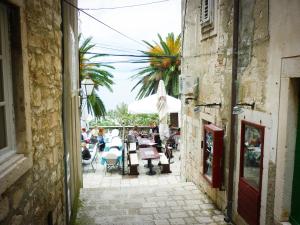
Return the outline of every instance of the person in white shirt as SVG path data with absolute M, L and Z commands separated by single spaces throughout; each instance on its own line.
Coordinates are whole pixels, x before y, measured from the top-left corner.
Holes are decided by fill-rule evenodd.
M 88 140 L 88 135 L 85 128 L 82 128 L 81 137 L 82 135 L 82 141 L 87 142 Z

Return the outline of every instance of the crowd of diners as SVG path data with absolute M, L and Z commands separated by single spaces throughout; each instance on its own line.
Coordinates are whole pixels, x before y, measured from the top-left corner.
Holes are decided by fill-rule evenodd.
M 106 139 L 105 136 L 110 136 L 110 130 L 106 133 L 104 128 L 102 127 L 98 127 L 100 128 L 94 128 L 90 129 L 82 128 L 81 131 L 81 136 L 82 156 L 83 160 L 84 158 L 88 159 L 89 155 L 88 151 L 87 144 L 97 145 L 97 147 L 98 151 L 102 152 L 105 148 L 106 143 L 105 142 Z M 145 130 L 141 130 L 138 126 L 134 126 L 133 128 L 129 130 L 127 137 L 127 141 L 130 142 L 134 142 L 138 143 L 139 138 L 145 138 L 145 137 L 153 140 L 157 145 L 157 149 L 160 153 L 161 151 L 161 146 L 162 142 L 159 135 L 159 127 L 154 123 L 150 125 L 150 128 L 148 132 L 145 132 Z M 169 137 L 167 141 L 170 146 L 176 147 L 176 141 L 175 137 L 179 135 L 180 135 L 180 128 L 175 128 L 175 129 L 171 126 L 169 126 L 169 130 L 170 132 Z
M 127 139 L 130 142 L 137 142 L 138 144 L 138 139 L 141 138 L 148 138 L 153 140 L 157 145 L 156 145 L 159 152 L 161 152 L 161 146 L 162 142 L 160 138 L 159 131 L 159 127 L 157 126 L 158 125 L 154 123 L 150 125 L 150 128 L 148 132 L 142 131 L 136 126 L 131 129 L 128 134 Z M 166 141 L 168 144 L 175 148 L 177 143 L 176 136 L 179 136 L 180 134 L 180 128 L 174 128 L 171 126 L 169 126 L 169 137 Z

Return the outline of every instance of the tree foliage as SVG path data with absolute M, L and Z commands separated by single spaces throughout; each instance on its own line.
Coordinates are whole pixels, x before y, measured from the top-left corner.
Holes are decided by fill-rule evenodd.
M 115 110 L 108 111 L 106 116 L 100 119 L 97 125 L 100 126 L 122 126 L 120 125 L 129 126 L 148 126 L 153 123 L 157 123 L 158 119 L 158 115 L 156 114 L 132 114 L 128 113 L 128 106 L 124 103 L 122 103 L 117 106 Z M 94 120 L 93 125 L 96 125 Z
M 104 64 L 106 63 L 95 62 L 95 60 L 99 60 L 99 58 L 104 56 L 107 54 L 90 54 L 95 45 L 91 43 L 92 39 L 91 37 L 82 40 L 82 36 L 80 33 L 79 37 L 79 41 L 80 45 L 79 50 L 79 74 L 80 82 L 86 78 L 90 78 L 94 83 L 94 89 L 91 95 L 88 97 L 86 102 L 88 111 L 98 118 L 105 115 L 106 113 L 105 105 L 103 103 L 97 91 L 99 91 L 100 87 L 104 87 L 111 91 L 112 91 L 112 87 L 111 87 L 114 83 L 112 79 L 113 75 L 106 69 L 114 69 L 114 67 Z
M 149 47 L 148 51 L 141 51 L 147 58 L 148 65 L 144 67 L 140 68 L 138 73 L 132 76 L 132 78 L 138 80 L 132 90 L 140 86 L 140 89 L 137 95 L 137 100 L 153 94 L 157 91 L 159 80 L 163 80 L 165 84 L 167 94 L 172 95 L 170 96 L 178 97 L 179 93 L 179 82 L 180 66 L 181 62 L 180 58 L 181 44 L 181 38 L 179 34 L 175 39 L 174 33 L 169 33 L 164 41 L 158 33 L 159 43 L 155 42 L 152 44 L 146 41 L 143 42 Z

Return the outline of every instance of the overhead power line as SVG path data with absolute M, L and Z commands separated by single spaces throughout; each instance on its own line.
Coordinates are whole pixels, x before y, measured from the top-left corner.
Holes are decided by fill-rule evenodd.
M 110 56 L 125 57 L 129 57 L 146 58 L 177 58 L 177 56 L 159 55 L 141 55 L 125 54 L 110 54 L 93 52 L 82 52 L 85 54 L 101 54 L 103 56 Z
M 132 53 L 133 51 L 134 50 L 128 51 L 130 50 L 125 50 L 114 48 L 107 47 L 103 47 L 96 45 L 95 48 L 105 49 L 112 50 L 118 52 L 123 52 Z
M 145 47 L 145 45 L 140 42 L 139 41 L 132 38 L 125 34 L 110 26 L 100 20 L 88 13 L 83 10 L 82 10 L 70 2 L 66 0 L 62 0 L 66 3 L 79 11 L 80 11 L 86 15 L 100 23 L 105 26 L 119 34 L 124 37 L 141 45 Z
M 129 5 L 114 7 L 110 7 L 94 8 L 79 8 L 82 10 L 111 10 L 118 9 L 127 8 L 136 7 L 148 5 L 160 3 L 170 1 L 168 0 L 163 0 L 159 1 L 152 2 L 140 4 Z
M 140 60 L 136 61 L 132 60 L 124 60 L 120 61 L 113 61 L 101 62 L 97 62 L 83 63 L 87 65 L 100 64 L 109 64 L 124 63 L 140 63 L 145 64 L 143 63 L 148 63 L 151 61 L 147 60 Z
M 139 50 L 131 48 L 124 48 L 122 45 L 122 47 L 114 45 L 115 44 L 100 43 L 93 43 L 97 46 L 101 46 L 114 48 L 118 50 L 122 50 L 135 51 L 139 51 Z

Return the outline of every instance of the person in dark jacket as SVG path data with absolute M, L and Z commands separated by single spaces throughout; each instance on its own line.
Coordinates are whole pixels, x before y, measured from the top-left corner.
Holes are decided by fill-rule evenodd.
M 156 123 L 153 123 L 151 127 L 151 133 L 156 134 L 160 133 L 159 132 L 159 128 Z
M 87 144 L 83 145 L 82 155 L 82 159 L 84 160 L 88 160 L 91 159 L 91 155 L 89 150 L 86 145 Z
M 157 151 L 161 153 L 162 151 L 162 142 L 160 138 L 159 134 L 154 134 L 154 138 L 153 136 L 154 141 L 156 144 Z

